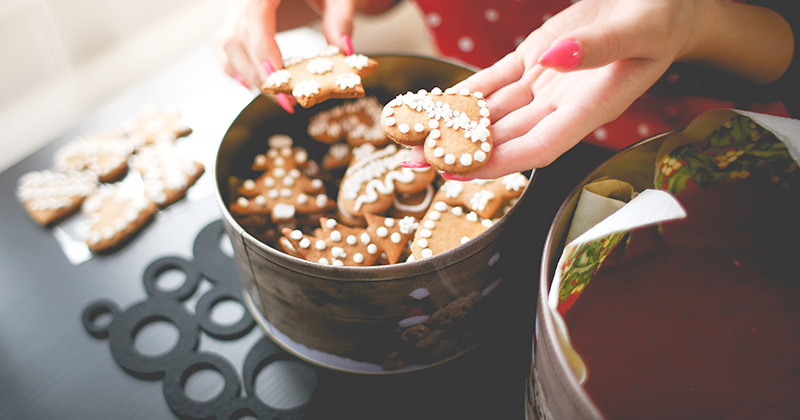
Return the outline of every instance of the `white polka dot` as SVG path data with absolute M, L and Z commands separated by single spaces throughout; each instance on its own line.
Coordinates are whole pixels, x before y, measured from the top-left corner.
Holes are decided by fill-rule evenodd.
M 497 22 L 499 18 L 499 13 L 496 9 L 490 8 L 484 12 L 484 16 L 487 21 L 490 22 Z
M 607 140 L 608 136 L 608 132 L 606 128 L 602 127 L 600 127 L 593 132 L 595 139 L 599 141 L 603 141 Z
M 425 17 L 425 21 L 427 25 L 433 28 L 435 28 L 441 25 L 442 20 L 441 16 L 438 13 L 434 12 L 430 12 L 432 13 L 428 13 Z
M 472 38 L 468 36 L 462 36 L 462 37 L 458 39 L 458 43 L 457 44 L 460 51 L 465 52 L 465 53 L 470 52 L 474 49 L 474 42 Z
M 650 129 L 648 125 L 644 123 L 642 123 L 637 126 L 637 133 L 642 136 L 648 136 L 650 133 Z
M 514 42 L 515 46 L 518 46 L 525 40 L 526 36 L 521 35 L 516 37 L 515 36 Z
M 548 13 L 547 13 L 542 16 L 542 22 L 545 22 L 550 19 L 553 15 Z

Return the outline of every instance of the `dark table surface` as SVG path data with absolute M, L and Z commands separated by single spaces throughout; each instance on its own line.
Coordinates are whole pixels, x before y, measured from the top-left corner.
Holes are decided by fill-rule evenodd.
M 81 321 L 84 310 L 93 302 L 105 298 L 125 309 L 147 297 L 141 276 L 153 261 L 168 255 L 191 258 L 193 244 L 200 230 L 221 217 L 214 196 L 211 171 L 216 147 L 233 118 L 252 96 L 219 72 L 209 50 L 202 49 L 168 64 L 165 69 L 113 98 L 67 133 L 0 174 L 0 259 L 0 419 L 165 419 L 181 417 L 167 405 L 161 381 L 137 378 L 119 367 L 112 356 L 108 341 L 90 336 Z M 337 372 L 307 365 L 288 367 L 258 376 L 258 396 L 276 406 L 290 407 L 308 401 L 307 419 L 374 419 L 397 418 L 434 419 L 524 419 L 524 388 L 529 370 L 540 253 L 549 225 L 559 206 L 572 187 L 611 152 L 581 144 L 552 165 L 539 170 L 524 211 L 532 245 L 520 244 L 515 260 L 519 262 L 518 277 L 503 284 L 517 289 L 508 307 L 511 323 L 497 326 L 496 336 L 462 357 L 430 369 L 397 375 L 367 376 Z M 153 223 L 116 252 L 85 259 L 67 251 L 76 221 L 68 220 L 51 228 L 42 228 L 28 217 L 15 196 L 17 179 L 26 172 L 51 168 L 54 150 L 76 136 L 117 124 L 134 116 L 145 107 L 180 105 L 195 132 L 185 141 L 191 141 L 190 153 L 209 169 L 184 200 L 161 212 Z M 257 326 L 242 337 L 224 341 L 201 335 L 199 350 L 219 354 L 240 369 L 249 350 L 265 336 Z M 137 348 L 155 352 L 175 337 L 168 330 L 140 331 L 136 338 Z M 221 387 L 213 375 L 185 383 L 186 392 L 200 399 L 209 398 Z M 245 309 L 227 305 L 215 316 L 235 318 Z

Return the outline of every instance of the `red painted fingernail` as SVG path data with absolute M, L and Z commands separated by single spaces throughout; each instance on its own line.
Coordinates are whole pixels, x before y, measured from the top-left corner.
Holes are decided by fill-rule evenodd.
M 578 65 L 581 58 L 581 54 L 579 46 L 576 41 L 568 40 L 559 43 L 548 50 L 540 57 L 539 62 L 542 66 L 554 69 L 559 71 L 563 71 L 571 69 Z
M 351 37 L 347 35 L 343 35 L 342 38 L 342 42 L 344 46 L 344 50 L 345 54 L 349 56 L 353 54 L 353 49 Z
M 262 63 L 262 67 L 263 67 L 267 75 L 271 74 L 274 70 L 273 66 L 267 61 L 263 61 Z
M 280 106 L 287 112 L 292 114 L 295 112 L 293 106 L 292 100 L 290 99 L 289 95 L 285 94 L 277 93 L 275 97 Z M 271 74 L 274 70 L 273 66 L 267 61 L 263 61 L 262 65 L 267 75 Z
M 474 180 L 474 178 L 467 177 L 448 173 L 442 171 L 441 176 L 444 178 L 448 180 L 465 182 Z
M 234 80 L 235 80 L 239 83 L 244 87 L 248 89 L 250 89 L 249 85 L 247 84 L 245 80 L 242 76 L 237 74 L 237 75 L 234 76 Z
M 400 163 L 402 167 L 410 169 L 427 168 L 431 166 L 429 163 L 425 162 L 419 162 L 405 161 Z

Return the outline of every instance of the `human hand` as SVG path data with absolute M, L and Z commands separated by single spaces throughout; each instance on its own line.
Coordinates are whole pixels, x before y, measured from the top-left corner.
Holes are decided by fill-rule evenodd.
M 455 86 L 483 92 L 490 110 L 494 149 L 486 165 L 470 176 L 477 178 L 494 178 L 513 172 L 546 166 L 598 127 L 616 118 L 637 98 L 656 82 L 676 58 L 689 53 L 697 33 L 695 3 L 682 0 L 663 0 L 642 2 L 637 0 L 582 0 L 554 16 L 527 37 L 514 52 Z M 412 161 L 418 162 L 421 152 L 413 153 Z

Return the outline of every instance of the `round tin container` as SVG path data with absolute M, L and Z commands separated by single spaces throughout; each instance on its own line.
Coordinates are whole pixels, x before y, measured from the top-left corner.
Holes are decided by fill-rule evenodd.
M 250 311 L 270 337 L 290 352 L 311 363 L 333 369 L 357 373 L 380 374 L 412 371 L 436 365 L 461 355 L 485 340 L 502 315 L 504 302 L 502 279 L 511 259 L 503 257 L 516 239 L 514 225 L 519 216 L 516 210 L 528 196 L 534 176 L 527 173 L 530 182 L 517 203 L 489 229 L 465 244 L 430 258 L 391 265 L 368 267 L 336 267 L 309 262 L 289 255 L 260 241 L 238 223 L 228 210 L 237 179 L 253 177 L 249 167 L 254 155 L 266 151 L 266 139 L 273 134 L 286 134 L 292 137 L 295 145 L 307 148 L 310 157 L 318 161 L 328 147 L 306 135 L 310 116 L 343 102 L 330 100 L 309 109 L 297 109 L 296 114 L 287 114 L 270 98 L 258 96 L 246 107 L 229 128 L 218 151 L 215 170 L 218 203 L 222 211 L 225 228 L 231 240 L 243 284 L 243 292 Z M 362 81 L 368 96 L 376 96 L 382 104 L 403 93 L 436 87 L 449 87 L 472 74 L 473 70 L 448 62 L 425 57 L 374 55 L 380 66 Z M 448 320 L 445 330 L 430 336 L 431 345 L 421 349 L 407 346 L 406 333 L 432 334 L 436 331 L 409 332 L 418 320 L 437 317 Z

